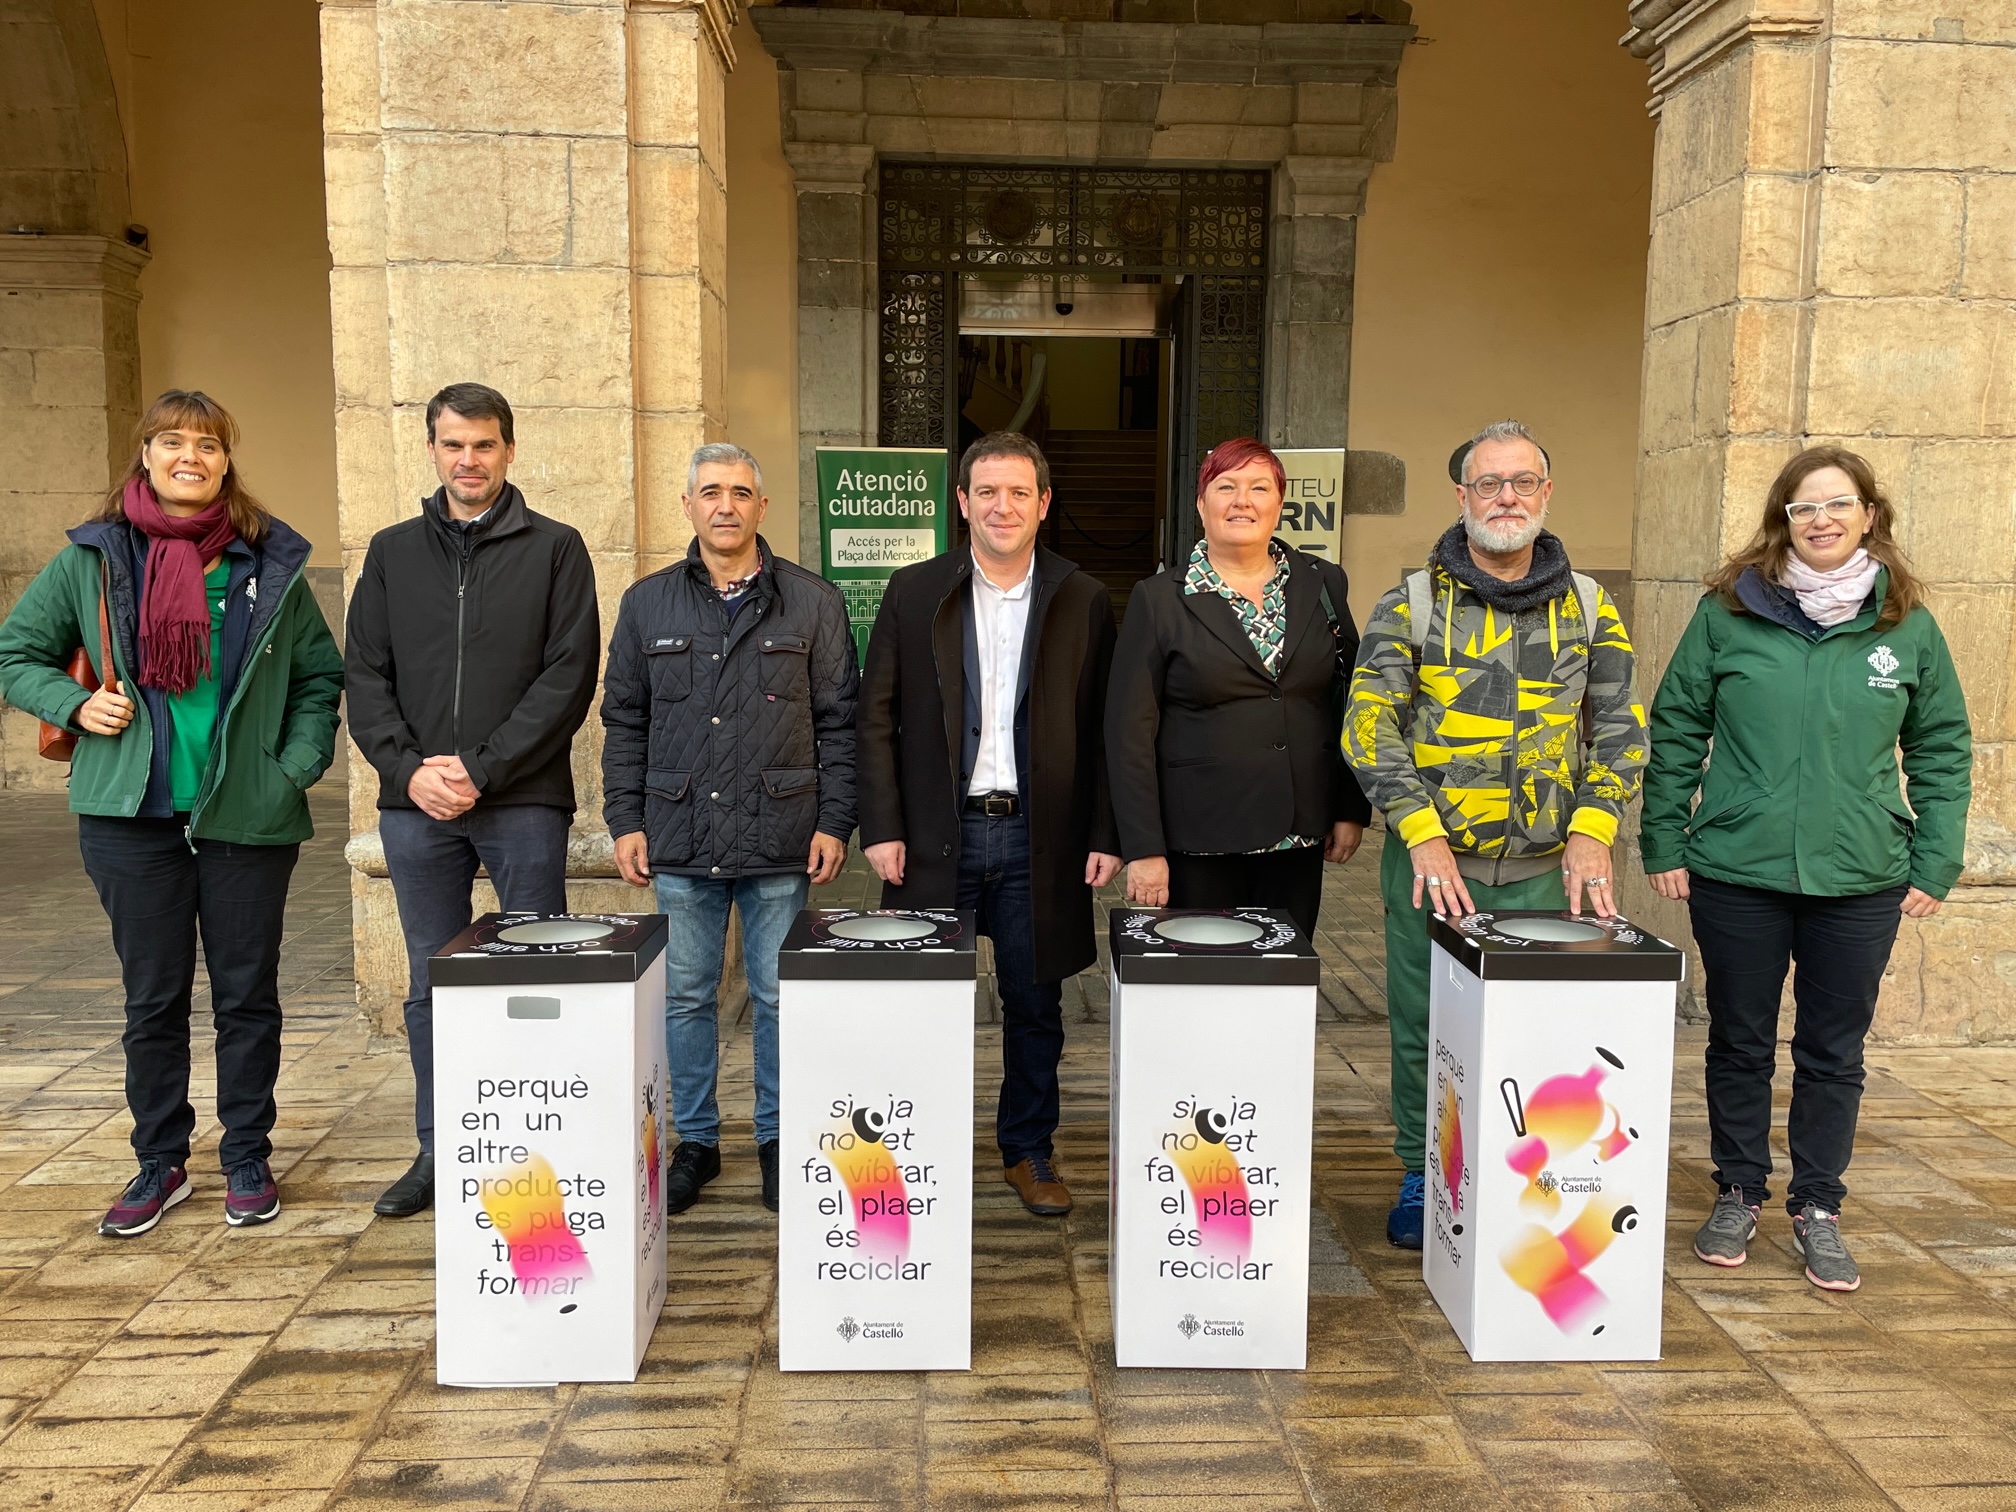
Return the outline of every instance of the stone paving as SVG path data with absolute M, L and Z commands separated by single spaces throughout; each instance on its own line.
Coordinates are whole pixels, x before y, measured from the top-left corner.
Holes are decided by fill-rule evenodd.
M 0 794 L 0 1269 L 0 1508 L 235 1512 L 380 1507 L 572 1509 L 1112 1508 L 1140 1512 L 1325 1508 L 1884 1508 L 1985 1512 L 2016 1507 L 2016 1049 L 1874 1053 L 1848 1228 L 1868 1279 L 1858 1295 L 1824 1296 L 1801 1281 L 1782 1213 L 1770 1213 L 1745 1270 L 1715 1273 L 1691 1258 L 1686 1240 L 1708 1201 L 1698 1028 L 1683 1030 L 1677 1086 L 1664 1360 L 1653 1366 L 1471 1365 L 1425 1294 L 1416 1259 L 1388 1249 L 1381 1227 L 1397 1178 L 1386 1126 L 1375 856 L 1332 875 L 1320 1041 L 1310 1370 L 1302 1374 L 1115 1371 L 1106 1290 L 1104 984 L 1091 973 L 1072 988 L 1061 1162 L 1081 1202 L 1067 1221 L 1029 1219 L 996 1180 L 985 1129 L 976 1129 L 975 1369 L 944 1375 L 782 1375 L 775 1369 L 774 1220 L 757 1202 L 753 1148 L 730 1134 L 725 1175 L 673 1229 L 671 1300 L 636 1385 L 480 1392 L 433 1385 L 430 1223 L 373 1221 L 369 1201 L 409 1160 L 409 1073 L 398 1045 L 372 1044 L 350 1007 L 347 888 L 338 804 L 317 799 L 326 837 L 305 848 L 292 899 L 283 981 L 290 1016 L 276 1144 L 286 1212 L 272 1227 L 230 1232 L 221 1220 L 213 1122 L 200 1129 L 196 1196 L 148 1236 L 122 1243 L 97 1238 L 93 1222 L 129 1172 L 116 965 L 59 799 Z M 746 1118 L 750 1085 L 746 1024 L 728 1046 L 728 1113 Z M 978 1013 L 983 1086 L 999 1035 Z M 857 869 L 836 884 L 830 901 L 853 901 L 867 886 Z

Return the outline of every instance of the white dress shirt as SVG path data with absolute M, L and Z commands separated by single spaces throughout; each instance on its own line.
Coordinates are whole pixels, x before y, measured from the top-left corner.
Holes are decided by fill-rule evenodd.
M 981 726 L 977 753 L 968 788 L 969 794 L 1017 791 L 1014 728 L 1021 658 L 1033 595 L 1034 553 L 1022 582 L 1004 591 L 987 578 L 976 557 L 972 575 L 976 654 L 980 675 Z

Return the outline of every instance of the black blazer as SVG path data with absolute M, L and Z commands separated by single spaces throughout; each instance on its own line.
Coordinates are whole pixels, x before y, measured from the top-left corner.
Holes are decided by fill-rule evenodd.
M 1184 595 L 1184 570 L 1170 569 L 1135 585 L 1116 650 L 1106 720 L 1107 753 L 1123 856 L 1129 861 L 1174 853 L 1243 853 L 1274 844 L 1290 833 L 1323 839 L 1336 821 L 1369 822 L 1371 810 L 1340 752 L 1343 707 L 1332 691 L 1340 656 L 1346 669 L 1354 665 L 1359 637 L 1346 603 L 1347 579 L 1341 567 L 1300 551 L 1291 551 L 1286 630 L 1278 680 L 1269 676 L 1228 602 L 1219 595 Z M 1327 584 L 1342 634 L 1332 638 L 1318 585 Z
M 964 789 L 960 763 L 972 745 L 966 711 L 972 556 L 964 543 L 941 556 L 899 570 L 891 578 L 869 640 L 856 721 L 856 754 L 861 844 L 906 843 L 905 882 L 883 888 L 885 907 L 948 907 L 956 901 Z M 1091 891 L 1083 880 L 1088 852 L 1117 853 L 1103 752 L 1102 719 L 1114 642 L 1111 606 L 1102 583 L 1039 545 L 1016 725 L 1018 782 L 1029 828 L 1037 981 L 1062 980 L 1096 959 Z

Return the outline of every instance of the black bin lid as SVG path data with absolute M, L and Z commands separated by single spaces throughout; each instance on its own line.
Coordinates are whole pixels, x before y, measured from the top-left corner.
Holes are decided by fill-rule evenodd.
M 667 925 L 664 915 L 486 913 L 428 961 L 430 985 L 437 987 L 636 982 L 666 947 Z
M 808 980 L 975 980 L 977 972 L 973 913 L 949 909 L 809 909 L 800 911 L 779 953 L 779 979 Z
M 1429 921 L 1430 938 L 1474 975 L 1487 980 L 1636 981 L 1682 981 L 1686 954 L 1659 937 L 1619 916 L 1604 920 L 1592 914 L 1519 910 L 1478 913 L 1457 920 L 1434 914 Z
M 1314 949 L 1286 914 L 1256 907 L 1221 910 L 1116 908 L 1110 913 L 1110 954 L 1118 979 L 1124 984 L 1275 985 L 1315 986 L 1319 981 L 1320 961 Z

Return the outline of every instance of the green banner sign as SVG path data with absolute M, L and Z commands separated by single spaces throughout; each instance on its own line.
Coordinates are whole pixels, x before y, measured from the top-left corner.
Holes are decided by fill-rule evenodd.
M 860 656 L 865 663 L 867 640 L 889 578 L 897 568 L 931 558 L 947 549 L 949 524 L 948 456 L 943 450 L 915 448 L 817 448 L 816 455 L 822 575 L 842 590 Z

